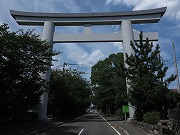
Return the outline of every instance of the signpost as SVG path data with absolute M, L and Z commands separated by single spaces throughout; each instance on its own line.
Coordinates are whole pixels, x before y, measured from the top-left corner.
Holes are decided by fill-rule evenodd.
M 129 113 L 129 106 L 128 105 L 124 105 L 123 107 L 122 105 L 123 112 L 125 115 L 125 121 L 126 119 L 126 113 Z

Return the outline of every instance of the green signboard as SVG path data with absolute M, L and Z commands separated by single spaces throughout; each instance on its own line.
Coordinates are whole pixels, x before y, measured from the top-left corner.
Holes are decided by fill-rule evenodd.
M 127 105 L 123 105 L 125 106 L 122 106 L 123 112 L 124 113 L 129 113 L 129 107 Z

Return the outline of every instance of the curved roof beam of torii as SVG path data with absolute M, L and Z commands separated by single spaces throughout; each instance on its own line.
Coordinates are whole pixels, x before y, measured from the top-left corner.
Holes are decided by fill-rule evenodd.
M 126 20 L 131 20 L 132 24 L 151 23 L 157 23 L 166 11 L 167 7 L 163 7 L 161 8 L 146 10 L 135 11 L 121 12 L 114 12 L 94 13 L 53 13 L 33 12 L 27 12 L 10 10 L 10 13 L 19 25 L 36 25 L 43 26 L 45 21 L 52 21 L 55 25 L 56 26 L 81 26 L 85 24 L 98 25 L 117 25 L 121 24 L 121 21 Z

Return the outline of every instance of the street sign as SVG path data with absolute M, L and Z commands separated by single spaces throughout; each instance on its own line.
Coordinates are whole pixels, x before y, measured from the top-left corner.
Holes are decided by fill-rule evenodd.
M 124 113 L 129 113 L 129 107 L 127 105 L 123 105 L 125 106 L 122 106 L 123 112 Z

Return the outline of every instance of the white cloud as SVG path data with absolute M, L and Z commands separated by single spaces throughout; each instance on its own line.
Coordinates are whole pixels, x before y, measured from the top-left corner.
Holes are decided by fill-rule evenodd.
M 134 4 L 135 4 L 139 1 L 141 0 L 106 0 L 106 4 L 111 4 L 115 5 L 120 4 L 125 4 L 129 6 L 134 6 Z
M 93 12 L 97 12 L 93 7 L 92 10 Z
M 112 29 L 113 28 L 115 33 L 119 32 L 120 30 L 120 26 L 118 25 L 112 25 Z
M 172 57 L 173 55 L 170 51 L 166 52 L 168 51 L 161 51 L 161 54 L 160 52 L 162 59 L 163 57 L 164 62 L 167 62 L 164 64 L 169 64 L 170 61 L 172 61 Z M 170 57 L 170 55 L 171 55 L 171 56 Z
M 74 13 L 75 12 L 81 12 L 79 6 L 76 2 L 77 1 L 71 0 L 65 0 L 67 1 L 61 0 L 44 0 L 43 2 L 39 0 L 30 0 L 32 1 L 26 0 L 6 0 L 0 0 L 0 10 L 1 8 L 0 16 L 0 20 L 1 24 L 3 23 L 7 23 L 16 30 L 19 26 L 15 23 L 14 19 L 11 17 L 9 9 L 10 10 L 26 11 L 31 12 L 65 12 L 69 13 L 68 12 Z
M 160 46 L 161 51 L 161 55 L 163 59 L 168 59 L 172 60 L 173 59 L 172 56 L 173 56 L 172 53 L 172 41 L 168 38 L 159 37 L 161 38 L 159 39 L 158 43 Z
M 128 6 L 132 6 L 134 7 L 133 10 L 143 10 L 157 8 L 163 7 L 167 6 L 167 11 L 165 15 L 178 19 L 180 19 L 180 7 L 179 9 L 180 1 L 178 0 L 153 0 L 155 1 L 149 0 L 106 0 L 106 4 L 111 4 L 115 5 L 120 4 L 124 4 Z
M 122 43 L 120 42 L 113 42 L 112 45 L 118 48 L 119 51 L 122 51 L 123 50 Z
M 104 55 L 101 51 L 102 50 L 96 50 L 92 51 L 92 53 L 88 56 L 87 60 L 84 61 L 88 63 L 86 64 L 90 64 L 88 65 L 92 66 L 98 61 L 106 57 Z
M 64 51 L 64 52 L 66 56 L 69 60 L 72 60 L 79 64 L 83 64 L 89 67 L 93 66 L 95 63 L 101 59 L 105 58 L 104 54 L 100 51 L 102 50 L 94 50 L 90 52 L 87 51 L 89 50 L 86 50 L 79 46 L 75 43 L 70 43 L 68 44 L 62 45 L 62 48 L 63 46 L 65 50 Z

